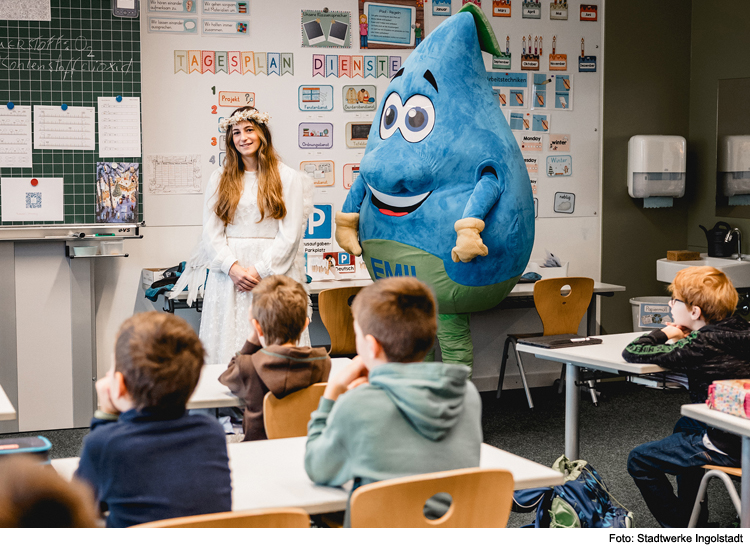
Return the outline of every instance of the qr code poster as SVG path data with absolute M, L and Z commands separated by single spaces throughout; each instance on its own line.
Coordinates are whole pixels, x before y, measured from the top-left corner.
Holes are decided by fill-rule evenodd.
M 139 163 L 107 162 L 97 162 L 96 211 L 96 223 L 135 223 L 138 217 Z
M 0 196 L 2 196 L 2 222 L 62 222 L 64 218 L 63 191 L 63 178 L 39 178 L 28 177 L 24 178 L 0 178 Z

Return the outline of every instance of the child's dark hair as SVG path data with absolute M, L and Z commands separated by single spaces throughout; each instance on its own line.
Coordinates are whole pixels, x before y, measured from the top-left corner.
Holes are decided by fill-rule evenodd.
M 283 275 L 274 275 L 264 279 L 253 290 L 252 314 L 261 327 L 267 345 L 281 345 L 286 343 L 298 341 L 304 329 L 307 316 L 308 296 L 303 286 L 291 278 Z
M 352 305 L 352 312 L 357 323 L 364 335 L 372 335 L 381 344 L 388 360 L 395 362 L 412 362 L 421 361 L 432 348 L 437 330 L 436 305 L 433 294 L 425 284 L 413 277 L 394 277 L 378 280 L 372 285 L 365 288 L 356 296 Z
M 137 409 L 157 408 L 161 410 L 184 409 L 198 382 L 204 361 L 204 349 L 197 335 L 187 322 L 171 314 L 154 312 L 138 313 L 125 321 L 121 327 L 116 341 L 115 354 L 115 371 L 122 373 L 127 390 Z

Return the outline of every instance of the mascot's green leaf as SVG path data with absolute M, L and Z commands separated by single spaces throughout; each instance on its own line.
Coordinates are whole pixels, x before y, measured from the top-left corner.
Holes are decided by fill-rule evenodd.
M 502 53 L 500 46 L 488 20 L 481 8 L 472 3 L 467 3 L 456 13 L 467 12 L 472 14 L 474 18 L 481 50 L 492 54 L 499 57 Z

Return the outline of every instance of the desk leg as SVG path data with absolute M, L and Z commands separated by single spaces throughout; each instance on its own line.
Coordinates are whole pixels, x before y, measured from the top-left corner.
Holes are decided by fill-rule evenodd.
M 741 457 L 742 467 L 741 490 L 741 519 L 740 526 L 743 528 L 750 528 L 750 436 L 742 436 L 742 452 Z
M 565 418 L 565 455 L 571 460 L 575 460 L 579 458 L 579 390 L 577 384 L 579 376 L 579 367 L 571 363 L 566 363 L 566 395 Z

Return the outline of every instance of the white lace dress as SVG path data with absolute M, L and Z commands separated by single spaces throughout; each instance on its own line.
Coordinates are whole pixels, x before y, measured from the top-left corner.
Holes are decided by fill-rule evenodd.
M 281 163 L 279 169 L 283 187 L 283 196 L 287 214 L 281 221 L 267 217 L 259 223 L 260 214 L 257 204 L 257 177 L 255 172 L 245 172 L 245 186 L 232 223 L 225 227 L 214 211 L 217 198 L 217 190 L 222 169 L 216 170 L 211 176 L 205 192 L 203 220 L 203 246 L 210 255 L 210 271 L 205 289 L 200 330 L 200 337 L 206 350 L 206 364 L 227 364 L 244 343 L 250 332 L 249 311 L 252 304 L 252 292 L 239 292 L 227 272 L 236 261 L 243 267 L 254 266 L 261 278 L 282 273 L 306 286 L 303 237 L 308 217 L 312 209 L 313 184 L 309 177 Z M 305 330 L 299 344 L 310 346 L 309 335 Z

